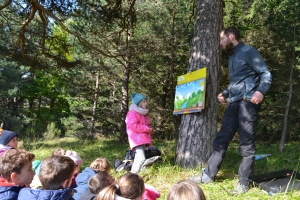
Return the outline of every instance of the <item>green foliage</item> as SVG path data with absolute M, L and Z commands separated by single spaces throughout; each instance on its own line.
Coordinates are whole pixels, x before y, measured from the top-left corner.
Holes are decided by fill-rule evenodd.
M 39 2 L 50 11 L 59 14 L 61 25 L 52 20 L 48 21 L 45 38 L 45 49 L 42 49 L 43 39 L 41 32 L 43 25 L 40 17 L 35 17 L 26 28 L 25 46 L 27 60 L 22 59 L 18 42 L 20 38 L 20 26 L 28 17 L 32 8 L 29 4 L 16 1 L 1 11 L 0 26 L 0 121 L 4 121 L 4 127 L 19 132 L 24 139 L 32 137 L 38 140 L 42 138 L 49 124 L 55 124 L 61 135 L 87 135 L 89 131 L 95 94 L 96 73 L 100 70 L 100 79 L 95 117 L 96 135 L 118 135 L 121 119 L 121 100 L 126 92 L 130 94 L 135 91 L 143 93 L 149 97 L 149 103 L 151 122 L 157 137 L 171 139 L 176 137 L 174 130 L 179 127 L 180 118 L 172 115 L 173 108 L 181 108 L 182 104 L 187 103 L 189 107 L 197 102 L 196 98 L 177 100 L 174 106 L 176 80 L 177 76 L 185 74 L 189 60 L 194 18 L 194 8 L 190 0 L 134 1 L 134 7 L 128 1 L 100 1 L 90 0 L 78 2 L 69 7 L 70 1 L 64 1 L 63 7 L 57 7 L 58 4 L 45 4 L 46 0 Z M 299 4 L 298 0 L 256 0 L 250 1 L 233 0 L 224 2 L 224 27 L 234 25 L 240 29 L 242 34 L 241 40 L 257 48 L 267 63 L 273 76 L 273 82 L 262 106 L 258 131 L 258 139 L 272 141 L 279 139 L 282 127 L 283 116 L 287 99 L 289 69 L 294 66 L 293 87 L 293 94 L 288 121 L 288 140 L 298 140 L 300 100 L 299 74 L 300 51 Z M 228 54 L 223 53 L 220 71 L 220 89 L 227 87 L 228 81 L 227 67 Z M 122 87 L 127 81 L 124 73 L 127 69 L 129 73 L 129 91 L 122 91 Z M 220 104 L 218 118 L 220 122 L 226 107 Z M 291 60 L 295 49 L 295 61 Z
M 57 128 L 56 129 L 56 124 L 53 122 L 52 122 L 48 124 L 47 127 L 46 132 L 44 134 L 44 138 L 47 140 L 52 140 L 57 137 L 61 136 L 61 130 Z
M 68 136 L 76 136 L 84 138 L 86 138 L 88 125 L 86 122 L 82 121 L 81 121 L 77 118 L 73 116 L 71 116 L 67 118 L 61 118 L 61 121 L 64 126 L 65 130 L 66 130 L 65 135 Z

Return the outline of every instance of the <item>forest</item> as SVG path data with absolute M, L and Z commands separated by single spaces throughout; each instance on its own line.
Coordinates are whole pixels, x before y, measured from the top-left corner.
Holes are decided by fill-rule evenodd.
M 177 77 L 190 71 L 189 66 L 195 28 L 197 26 L 196 13 L 202 3 L 204 8 L 209 7 L 210 1 L 199 0 L 47 0 L 0 0 L 0 120 L 4 129 L 12 130 L 19 133 L 21 140 L 38 140 L 69 136 L 91 139 L 99 135 L 107 136 L 112 135 L 117 136 L 122 141 L 126 140 L 126 130 L 125 119 L 130 103 L 130 96 L 133 91 L 145 94 L 148 98 L 151 122 L 155 130 L 155 137 L 165 140 L 177 139 L 182 119 L 180 115 L 173 115 Z M 280 143 L 299 140 L 300 118 L 300 80 L 299 76 L 300 64 L 300 0 L 218 0 L 222 6 L 221 27 L 236 26 L 241 30 L 241 41 L 258 49 L 266 62 L 272 74 L 272 85 L 262 105 L 257 134 L 257 140 L 272 143 Z M 228 53 L 222 52 L 217 79 L 212 81 L 219 84 L 219 92 L 228 85 L 228 72 L 227 67 Z M 219 104 L 217 118 L 219 128 L 226 105 Z M 209 103 L 211 99 L 207 97 L 205 101 Z

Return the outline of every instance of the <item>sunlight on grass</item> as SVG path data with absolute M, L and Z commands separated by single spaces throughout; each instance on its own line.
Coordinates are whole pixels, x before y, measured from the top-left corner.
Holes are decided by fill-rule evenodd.
M 88 141 L 72 138 L 63 138 L 50 141 L 41 141 L 28 144 L 20 143 L 20 147 L 32 152 L 36 155 L 36 159 L 41 160 L 52 154 L 55 149 L 59 147 L 71 150 L 77 151 L 83 160 L 83 165 L 81 170 L 90 165 L 91 162 L 98 157 L 104 157 L 108 159 L 112 167 L 115 159 L 124 160 L 126 152 L 129 148 L 128 144 L 119 142 L 115 139 L 103 138 L 98 138 L 92 141 Z M 241 161 L 241 157 L 238 152 L 238 144 L 232 142 L 229 147 L 221 169 L 216 178 L 215 183 L 204 185 L 200 185 L 204 192 L 208 200 L 233 199 L 265 200 L 270 199 L 274 200 L 299 199 L 300 195 L 300 191 L 294 191 L 270 196 L 258 188 L 252 188 L 246 193 L 236 197 L 230 196 L 228 192 L 232 190 L 236 184 L 238 180 L 237 174 L 239 165 Z M 175 164 L 174 158 L 176 146 L 174 141 L 154 141 L 155 146 L 157 146 L 162 153 L 162 163 L 156 163 L 139 174 L 144 178 L 145 182 L 156 187 L 161 193 L 161 199 L 166 199 L 169 190 L 173 184 L 181 180 L 186 179 L 190 176 L 200 172 L 200 167 L 196 169 L 185 169 Z M 256 161 L 254 173 L 257 174 L 285 169 L 294 169 L 299 170 L 300 147 L 298 143 L 291 143 L 285 146 L 285 153 L 280 153 L 277 144 L 258 144 L 256 153 L 261 154 L 267 153 L 272 155 L 264 159 Z M 110 173 L 117 178 L 125 172 L 117 172 L 112 169 Z

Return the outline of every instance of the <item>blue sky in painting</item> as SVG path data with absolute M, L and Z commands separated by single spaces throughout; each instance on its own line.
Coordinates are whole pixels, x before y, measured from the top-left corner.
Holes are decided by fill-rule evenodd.
M 179 85 L 176 86 L 176 92 L 175 96 L 178 96 L 180 100 L 181 99 L 184 97 L 188 98 L 193 92 L 197 92 L 199 89 L 203 91 L 204 89 L 204 82 L 205 78 L 193 81 Z M 203 82 L 202 86 L 200 86 L 200 82 L 202 81 Z

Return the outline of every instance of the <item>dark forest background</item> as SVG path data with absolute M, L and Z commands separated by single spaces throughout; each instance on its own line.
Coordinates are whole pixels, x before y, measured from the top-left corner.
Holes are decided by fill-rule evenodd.
M 177 137 L 180 124 L 180 116 L 172 116 L 177 76 L 187 73 L 195 19 L 195 2 L 191 0 L 131 0 L 127 1 L 65 0 L 26 0 L 20 1 L 0 0 L 0 120 L 3 124 L 3 128 L 16 131 L 23 140 L 52 139 L 56 137 L 73 136 L 83 138 L 92 138 L 99 135 L 109 136 L 113 135 L 122 140 L 126 139 L 125 117 L 130 103 L 130 94 L 135 91 L 148 96 L 152 125 L 155 129 L 156 138 L 171 140 Z M 285 135 L 285 141 L 299 140 L 300 118 L 300 88 L 299 84 L 300 52 L 300 4 L 298 0 L 229 0 L 223 1 L 223 27 L 236 26 L 241 30 L 241 41 L 258 49 L 265 60 L 273 76 L 272 85 L 261 108 L 257 139 L 269 143 L 279 142 Z M 227 64 L 228 54 L 223 52 L 219 78 L 220 90 L 224 89 L 228 83 Z M 218 120 L 220 123 L 226 106 L 219 104 Z

